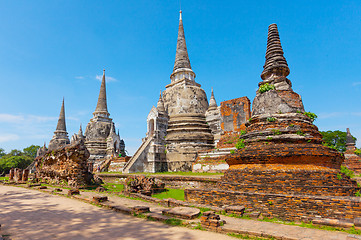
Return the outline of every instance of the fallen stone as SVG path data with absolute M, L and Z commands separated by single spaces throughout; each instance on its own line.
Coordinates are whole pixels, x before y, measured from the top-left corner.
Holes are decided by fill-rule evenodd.
M 348 235 L 346 238 L 346 240 L 361 240 L 361 236 L 359 235 Z
M 108 201 L 108 197 L 106 196 L 94 196 L 93 198 L 93 202 L 98 203 Z
M 350 228 L 354 226 L 354 223 L 349 221 L 336 219 L 320 218 L 315 218 L 317 219 L 313 219 L 312 222 L 314 224 L 324 225 L 331 226 L 341 227 L 346 228 Z
M 95 191 L 100 192 L 105 192 L 106 190 L 104 187 L 100 186 L 96 188 Z
M 47 189 L 47 186 L 41 186 L 37 189 Z
M 137 214 L 150 212 L 150 211 L 149 207 L 145 206 L 136 206 L 132 207 L 132 209 L 136 214 L 137 212 Z
M 129 208 L 124 206 L 119 205 L 115 206 L 109 206 L 117 212 L 125 213 L 126 214 L 130 214 L 132 213 L 132 209 Z
M 80 194 L 79 189 L 69 189 L 68 192 L 69 197 L 70 196 L 75 195 L 79 195 Z
M 198 217 L 200 213 L 200 210 L 196 208 L 184 207 L 176 207 L 172 209 L 163 210 L 162 213 L 163 215 L 167 215 L 178 218 L 187 219 L 193 219 Z
M 234 206 L 227 206 L 225 209 L 225 210 L 227 213 L 231 213 L 236 214 L 241 216 L 243 215 L 245 211 L 245 207 L 243 206 L 236 205 Z
M 247 214 L 249 215 L 248 216 L 252 218 L 258 218 L 260 216 L 260 212 L 251 212 Z

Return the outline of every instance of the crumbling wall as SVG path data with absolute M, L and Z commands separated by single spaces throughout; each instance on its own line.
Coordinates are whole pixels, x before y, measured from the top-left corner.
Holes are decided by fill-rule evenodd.
M 91 184 L 92 175 L 89 171 L 88 173 L 87 160 L 90 156 L 89 152 L 85 146 L 83 141 L 79 141 L 72 145 L 68 145 L 64 147 L 49 151 L 42 156 L 35 159 L 36 174 L 37 178 L 48 181 L 52 183 L 59 184 L 66 183 L 70 186 L 75 187 L 80 187 L 85 186 Z

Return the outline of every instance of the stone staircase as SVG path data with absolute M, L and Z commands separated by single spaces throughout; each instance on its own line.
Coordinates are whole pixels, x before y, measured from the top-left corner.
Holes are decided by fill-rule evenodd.
M 141 145 L 135 153 L 130 159 L 124 166 L 123 171 L 123 173 L 128 173 L 132 172 L 131 168 L 136 164 L 138 160 L 141 155 L 151 143 L 154 138 L 154 134 L 153 136 L 147 137 L 146 138 L 142 143 Z

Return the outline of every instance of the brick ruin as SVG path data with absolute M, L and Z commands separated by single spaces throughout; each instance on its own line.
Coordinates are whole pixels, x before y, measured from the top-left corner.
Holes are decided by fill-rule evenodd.
M 287 77 L 290 72 L 282 49 L 276 24 L 269 25 L 266 58 L 266 62 L 261 76 L 262 80 L 253 103 L 251 117 L 246 125 L 246 133 L 239 137 L 239 149 L 232 154 L 228 154 L 226 158 L 229 168 L 214 189 L 185 189 L 185 197 L 187 201 L 217 206 L 230 205 L 243 205 L 247 208 L 255 209 L 265 216 L 294 221 L 311 221 L 314 217 L 351 219 L 361 216 L 361 201 L 354 195 L 361 190 L 355 181 L 340 172 L 340 167 L 345 158 L 335 150 L 322 145 L 322 137 L 317 128 L 313 123 L 312 114 L 306 113 L 300 96 L 292 90 L 292 83 Z
M 355 153 L 356 147 L 356 142 L 353 136 L 351 135 L 350 130 L 351 129 L 347 128 L 346 143 L 346 151 L 344 152 L 345 160 L 343 163 L 344 166 L 353 171 L 357 174 L 361 174 L 361 156 L 360 156 Z
M 85 187 L 91 184 L 93 179 L 92 174 L 88 170 L 88 166 L 87 161 L 89 157 L 89 152 L 85 146 L 82 140 L 72 144 L 61 147 L 51 151 L 47 151 L 44 155 L 40 156 L 35 159 L 35 169 L 36 167 L 35 175 L 39 180 L 48 182 L 52 184 L 63 184 L 68 185 L 75 188 Z

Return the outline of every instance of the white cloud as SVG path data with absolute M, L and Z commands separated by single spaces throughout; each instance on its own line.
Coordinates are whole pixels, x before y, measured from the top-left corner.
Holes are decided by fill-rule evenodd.
M 354 82 L 353 81 L 352 86 L 356 86 L 361 85 L 361 82 Z
M 0 143 L 12 141 L 15 141 L 19 139 L 19 136 L 15 134 L 2 134 L 4 135 L 0 135 Z
M 11 123 L 16 122 L 23 121 L 25 120 L 24 116 L 20 115 L 4 114 L 0 113 L 0 122 L 7 122 Z
M 361 112 L 352 112 L 351 115 L 356 116 L 361 116 Z
M 338 117 L 344 114 L 345 113 L 339 112 L 330 112 L 328 113 L 322 113 L 318 114 L 318 118 L 321 119 L 326 119 L 331 118 Z
M 76 76 L 75 79 L 80 79 L 81 80 L 85 78 L 84 76 Z
M 108 76 L 105 77 L 107 83 L 108 82 L 117 82 L 118 80 L 112 77 Z M 96 75 L 96 77 L 95 78 L 100 81 L 102 81 L 102 75 Z

